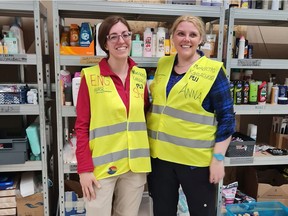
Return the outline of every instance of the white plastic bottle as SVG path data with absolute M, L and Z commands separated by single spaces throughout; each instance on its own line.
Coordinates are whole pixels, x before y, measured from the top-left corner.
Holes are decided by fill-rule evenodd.
M 243 36 L 240 37 L 238 48 L 239 46 L 238 53 L 238 59 L 244 59 L 244 55 L 245 45 L 245 37 Z
M 73 105 L 75 106 L 77 105 L 77 101 L 78 95 L 80 84 L 81 81 L 80 72 L 75 72 L 74 77 L 72 80 L 72 89 Z
M 163 27 L 158 27 L 157 33 L 156 50 L 156 57 L 160 57 L 165 56 L 165 50 L 164 46 L 165 38 L 165 28 Z
M 278 0 L 272 0 L 271 10 L 279 10 L 280 1 Z
M 152 31 L 152 57 L 156 57 L 157 42 L 157 34 L 155 32 L 157 31 Z
M 96 43 L 95 48 L 97 57 L 98 56 L 106 56 L 106 54 L 101 48 L 99 44 L 98 37 L 99 32 L 99 28 L 101 24 L 102 23 L 98 23 L 96 26 Z
M 19 17 L 17 17 L 16 16 L 15 21 L 11 27 L 10 26 L 10 31 L 13 32 L 14 37 L 17 38 L 18 46 L 18 53 L 20 54 L 24 54 L 26 53 L 24 44 L 24 40 L 23 31 L 21 27 L 22 27 L 21 25 L 21 21 Z
M 146 57 L 152 57 L 152 33 L 151 28 L 147 27 L 144 32 L 143 37 L 144 35 L 144 43 L 143 56 Z

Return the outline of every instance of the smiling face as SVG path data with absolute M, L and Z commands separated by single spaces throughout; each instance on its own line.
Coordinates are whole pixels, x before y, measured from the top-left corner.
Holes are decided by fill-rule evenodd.
M 178 54 L 179 58 L 185 58 L 183 59 L 193 58 L 199 45 L 202 41 L 202 36 L 200 32 L 196 26 L 191 22 L 187 21 L 183 21 L 178 24 L 178 25 L 173 32 L 172 38 L 173 42 Z
M 126 25 L 125 26 L 122 22 L 118 22 L 110 29 L 106 44 L 106 48 L 109 52 L 109 58 L 119 59 L 122 58 L 127 58 L 130 53 L 131 45 L 131 35 L 127 37 L 127 35 L 129 31 Z M 109 39 L 110 37 L 110 41 Z M 116 37 L 116 41 L 115 39 Z

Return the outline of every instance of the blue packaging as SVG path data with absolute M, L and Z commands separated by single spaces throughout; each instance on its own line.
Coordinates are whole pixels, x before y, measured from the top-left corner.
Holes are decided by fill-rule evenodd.
M 84 22 L 81 24 L 80 35 L 80 46 L 83 47 L 89 47 L 92 41 L 92 31 L 90 23 L 86 22 Z

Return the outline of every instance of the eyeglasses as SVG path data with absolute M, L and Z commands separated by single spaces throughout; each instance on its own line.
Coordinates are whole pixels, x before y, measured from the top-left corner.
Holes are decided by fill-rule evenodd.
M 115 43 L 119 40 L 120 36 L 124 39 L 122 40 L 127 40 L 131 38 L 132 32 L 128 31 L 124 31 L 126 32 L 121 32 L 123 33 L 119 34 L 114 33 L 106 36 L 108 40 L 114 43 Z

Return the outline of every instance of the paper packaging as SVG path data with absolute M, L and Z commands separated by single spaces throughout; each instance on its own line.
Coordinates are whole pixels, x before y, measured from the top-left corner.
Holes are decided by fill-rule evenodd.
M 43 198 L 43 194 L 41 193 L 36 193 L 32 195 L 25 197 L 18 197 L 16 198 L 17 206 L 17 216 L 28 216 L 26 215 L 33 216 L 44 216 Z

